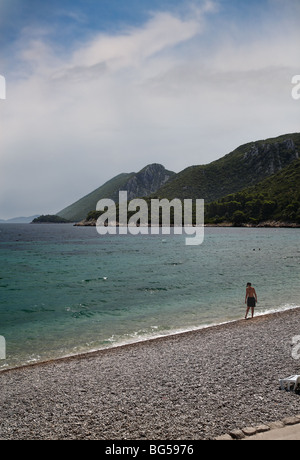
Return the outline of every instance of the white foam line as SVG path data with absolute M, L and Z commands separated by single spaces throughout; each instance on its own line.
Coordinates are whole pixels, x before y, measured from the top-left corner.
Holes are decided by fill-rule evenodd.
M 165 338 L 184 334 L 186 333 L 199 331 L 201 330 L 215 327 L 233 323 L 243 320 L 243 318 L 235 318 L 237 319 L 228 320 L 195 326 L 184 328 L 176 329 L 159 333 L 154 335 L 147 335 L 143 336 L 139 335 L 136 335 L 130 339 L 125 339 L 115 343 L 112 343 L 110 346 L 94 349 L 88 352 L 94 352 L 122 347 L 128 345 L 141 343 L 155 340 L 161 338 Z M 265 316 L 270 314 L 274 314 L 286 311 L 300 308 L 300 305 L 290 305 L 289 304 L 276 308 L 263 310 L 256 313 L 255 317 L 260 317 Z
M 176 329 L 159 333 L 154 335 L 147 335 L 143 336 L 137 335 L 133 338 L 120 341 L 107 346 L 91 349 L 77 353 L 72 353 L 57 357 L 49 358 L 44 361 L 34 360 L 32 359 L 25 363 L 17 367 L 25 367 L 33 363 L 38 364 L 46 363 L 49 361 L 63 360 L 69 358 L 73 358 L 80 357 L 107 350 L 119 348 L 123 347 L 127 345 L 137 344 L 149 341 L 154 341 L 161 338 L 165 338 L 175 336 L 177 336 L 191 332 L 195 332 L 210 328 L 238 322 L 244 319 L 242 318 L 238 318 L 236 319 L 223 321 L 184 328 Z M 291 310 L 299 309 L 300 305 L 288 304 L 277 308 L 267 309 L 256 313 L 255 317 L 260 317 L 272 314 L 274 314 Z M 15 367 L 1 368 L 0 372 L 6 370 L 14 369 Z

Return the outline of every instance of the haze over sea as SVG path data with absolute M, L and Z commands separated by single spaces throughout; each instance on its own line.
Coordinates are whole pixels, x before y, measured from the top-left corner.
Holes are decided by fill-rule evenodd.
M 261 314 L 300 306 L 299 293 L 300 267 L 299 229 L 205 228 L 205 242 L 200 246 L 185 246 L 185 236 L 99 236 L 94 227 L 74 227 L 70 225 L 44 225 L 0 224 L 0 335 L 5 336 L 7 348 L 7 359 L 0 362 L 0 369 L 66 356 L 208 326 L 243 318 L 245 313 L 244 297 L 246 283 L 251 281 L 256 288 L 259 300 L 255 314 Z

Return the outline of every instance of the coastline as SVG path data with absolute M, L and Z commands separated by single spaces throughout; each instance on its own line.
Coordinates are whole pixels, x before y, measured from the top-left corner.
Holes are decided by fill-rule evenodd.
M 63 356 L 30 362 L 29 362 L 11 367 L 0 369 L 0 375 L 8 372 L 30 368 L 42 365 L 47 365 L 53 363 L 58 363 L 66 361 L 96 357 L 112 350 L 119 350 L 137 346 L 141 344 L 158 342 L 163 341 L 166 339 L 174 339 L 186 336 L 186 335 L 197 334 L 207 330 L 216 330 L 228 325 L 242 325 L 246 322 L 244 318 L 240 318 L 212 324 L 205 324 L 189 329 L 180 329 L 152 336 L 146 336 L 133 341 L 116 343 L 110 346 L 92 350 L 69 354 Z M 299 318 L 300 316 L 300 306 L 289 306 L 282 309 L 256 313 L 254 320 L 258 322 L 261 319 L 271 318 L 275 315 L 279 315 L 283 313 L 299 310 Z M 247 322 L 252 320 L 249 315 Z
M 0 399 L 1 428 L 0 439 L 211 439 L 237 428 L 270 422 L 299 413 L 299 396 L 279 391 L 278 379 L 300 372 L 300 362 L 292 358 L 292 338 L 300 334 L 300 308 L 259 316 L 252 320 L 241 320 L 196 330 L 88 353 L 1 371 L 0 380 L 3 389 Z
M 204 225 L 204 227 L 221 228 L 238 228 L 236 227 L 245 228 L 292 228 L 297 229 L 295 228 L 300 228 L 300 224 L 293 222 L 287 222 L 275 221 L 267 221 L 256 224 L 240 224 L 238 225 L 231 222 L 223 222 L 218 224 L 208 223 Z M 97 227 L 97 220 L 92 219 L 90 220 L 85 220 L 72 224 L 76 227 Z M 116 222 L 116 228 L 120 225 Z M 152 227 L 149 224 L 148 228 Z M 171 224 L 171 228 L 173 227 Z

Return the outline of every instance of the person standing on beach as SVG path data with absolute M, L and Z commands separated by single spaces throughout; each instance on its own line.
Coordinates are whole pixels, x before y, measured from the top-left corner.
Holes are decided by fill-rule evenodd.
M 254 310 L 256 305 L 257 299 L 257 295 L 255 289 L 253 288 L 251 283 L 247 283 L 246 292 L 245 302 L 247 306 L 247 309 L 245 318 L 246 320 L 251 307 L 252 313 L 252 319 L 254 316 Z

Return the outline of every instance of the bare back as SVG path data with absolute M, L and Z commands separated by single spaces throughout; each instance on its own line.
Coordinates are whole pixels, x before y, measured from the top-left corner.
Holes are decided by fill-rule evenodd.
M 246 292 L 246 296 L 249 297 L 254 297 L 256 296 L 256 292 L 254 288 L 252 287 L 247 287 Z

